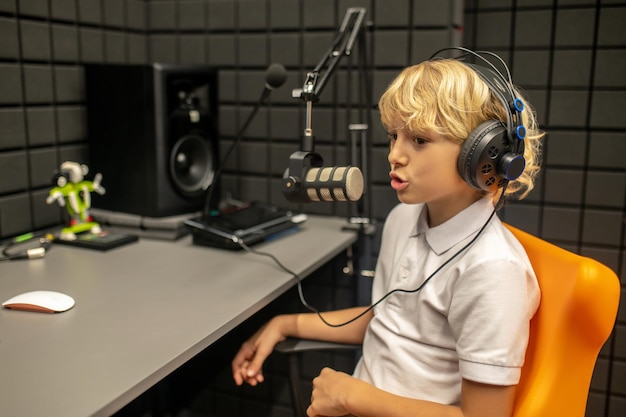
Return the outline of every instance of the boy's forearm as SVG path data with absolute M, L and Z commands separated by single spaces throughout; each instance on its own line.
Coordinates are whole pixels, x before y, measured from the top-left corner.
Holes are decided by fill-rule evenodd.
M 281 320 L 281 327 L 285 336 L 306 339 L 319 340 L 346 343 L 362 343 L 366 328 L 372 316 L 371 310 L 362 317 L 347 325 L 338 327 L 331 327 L 324 323 L 316 313 L 304 313 L 292 315 L 281 316 L 277 319 Z M 329 324 L 340 324 L 349 321 L 363 312 L 368 307 L 357 307 L 347 309 L 321 313 L 323 317 Z
M 463 417 L 462 410 L 457 407 L 444 405 L 436 403 L 405 398 L 396 396 L 367 385 L 351 392 L 348 409 L 351 410 L 352 415 L 362 417 L 377 417 L 381 416 L 394 417 L 418 416 L 439 417 Z
M 404 417 L 408 415 L 414 416 L 443 417 L 508 417 L 512 415 L 512 411 L 515 393 L 515 386 L 498 386 L 484 384 L 463 380 L 463 406 L 459 407 L 421 400 L 397 396 L 384 391 L 357 379 L 351 377 L 351 384 L 339 394 L 340 400 L 351 414 L 360 417 Z

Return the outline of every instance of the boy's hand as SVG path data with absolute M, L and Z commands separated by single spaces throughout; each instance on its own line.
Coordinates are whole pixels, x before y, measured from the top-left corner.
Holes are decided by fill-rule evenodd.
M 344 393 L 351 391 L 350 385 L 358 380 L 344 373 L 333 370 L 329 368 L 324 368 L 319 375 L 313 381 L 313 387 L 311 399 L 311 404 L 307 410 L 308 417 L 331 416 L 345 416 L 350 412 L 345 408 Z
M 232 362 L 233 379 L 238 387 L 244 383 L 254 386 L 264 381 L 264 377 L 262 371 L 262 365 L 273 350 L 275 345 L 285 339 L 279 329 L 278 318 L 274 318 L 260 329 L 248 340 L 242 345 Z
M 239 386 L 245 382 L 252 386 L 256 386 L 258 383 L 262 383 L 264 379 L 262 371 L 262 363 L 268 355 L 263 356 L 258 350 L 258 348 L 252 339 L 244 343 L 235 357 L 232 362 L 232 370 L 235 383 Z

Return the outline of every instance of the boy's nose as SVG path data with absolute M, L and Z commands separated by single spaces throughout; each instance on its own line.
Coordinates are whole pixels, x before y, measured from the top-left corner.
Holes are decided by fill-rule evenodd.
M 402 147 L 400 141 L 396 141 L 394 145 L 390 147 L 388 154 L 388 162 L 393 166 L 398 165 L 402 165 L 406 164 L 406 160 L 407 160 L 405 151 L 403 153 Z

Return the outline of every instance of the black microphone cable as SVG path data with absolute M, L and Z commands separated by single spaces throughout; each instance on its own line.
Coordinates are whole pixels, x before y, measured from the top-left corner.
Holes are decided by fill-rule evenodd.
M 296 280 L 299 299 L 303 306 L 311 312 L 316 314 L 323 323 L 330 327 L 337 328 L 345 326 L 354 322 L 372 310 L 390 296 L 395 293 L 416 293 L 422 290 L 423 287 L 445 267 L 461 254 L 473 245 L 482 234 L 504 201 L 504 195 L 508 184 L 508 180 L 502 188 L 502 192 L 492 212 L 473 238 L 466 244 L 443 263 L 433 272 L 416 288 L 412 289 L 405 289 L 397 288 L 390 291 L 385 294 L 363 311 L 354 317 L 342 323 L 331 323 L 326 320 L 318 309 L 308 303 L 305 298 L 302 286 L 302 278 L 296 273 L 288 268 L 274 255 L 267 252 L 259 251 L 249 247 L 242 239 L 234 238 L 233 240 L 248 252 L 256 255 L 268 257 L 273 260 L 280 269 L 289 274 Z
M 212 182 L 209 186 L 206 197 L 204 210 L 202 214 L 202 220 L 207 219 L 211 213 L 211 201 L 216 184 L 223 170 L 224 165 L 241 140 L 244 133 L 252 121 L 257 112 L 267 99 L 272 90 L 278 88 L 283 85 L 287 78 L 287 72 L 284 66 L 278 63 L 274 63 L 267 68 L 265 78 L 265 85 L 261 95 L 255 104 L 253 109 L 250 113 L 237 134 L 233 142 L 225 153 L 217 169 Z

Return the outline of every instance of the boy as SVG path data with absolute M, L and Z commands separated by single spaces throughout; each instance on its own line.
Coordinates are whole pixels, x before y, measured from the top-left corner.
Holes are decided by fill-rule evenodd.
M 363 344 L 363 354 L 352 376 L 326 368 L 314 380 L 309 416 L 431 416 L 510 417 L 528 340 L 529 323 L 538 306 L 540 295 L 536 279 L 523 248 L 493 214 L 500 197 L 516 194 L 521 199 L 530 191 L 539 168 L 537 160 L 542 133 L 538 130 L 532 109 L 525 107 L 507 77 L 493 71 L 488 65 L 480 68 L 454 59 L 433 59 L 405 69 L 391 84 L 378 102 L 382 122 L 389 134 L 390 181 L 401 203 L 392 210 L 385 222 L 372 293 L 373 307 L 360 307 L 324 313 L 326 324 L 315 314 L 281 315 L 272 319 L 244 343 L 231 364 L 236 385 L 263 383 L 262 364 L 277 343 L 288 337 Z M 487 180 L 482 179 L 483 157 L 493 146 L 506 155 L 498 157 L 498 175 L 487 174 Z M 501 150 L 502 136 L 509 139 Z

